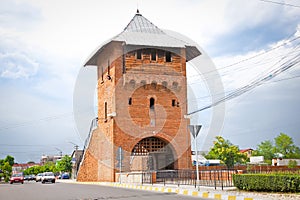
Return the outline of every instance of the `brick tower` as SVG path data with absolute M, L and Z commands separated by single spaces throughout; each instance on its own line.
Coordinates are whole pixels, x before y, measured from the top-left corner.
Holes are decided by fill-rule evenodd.
M 84 65 L 97 65 L 98 77 L 98 126 L 92 133 L 77 176 L 78 181 L 115 181 L 115 174 L 119 169 L 119 152 L 121 148 L 122 172 L 153 170 L 176 169 L 190 169 L 191 163 L 190 134 L 188 130 L 189 120 L 184 118 L 187 112 L 187 95 L 186 62 L 200 55 L 200 51 L 194 46 L 183 40 L 179 39 L 160 29 L 144 17 L 138 11 L 133 18 L 122 32 L 105 43 L 92 54 Z

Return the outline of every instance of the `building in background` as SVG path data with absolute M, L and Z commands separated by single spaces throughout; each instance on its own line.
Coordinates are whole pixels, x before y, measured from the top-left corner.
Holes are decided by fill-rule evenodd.
M 72 179 L 76 179 L 77 177 L 78 170 L 80 165 L 80 163 L 82 159 L 83 154 L 83 150 L 79 150 L 78 149 L 74 150 L 71 156 L 72 160 L 71 159 L 72 165 L 72 170 L 71 177 Z
M 253 149 L 249 148 L 245 149 L 241 149 L 240 152 L 243 153 L 249 158 L 252 156 Z
M 20 164 L 16 163 L 14 165 L 13 163 L 12 170 L 12 174 L 15 174 L 20 173 L 29 168 L 34 166 L 38 166 L 42 164 L 38 163 L 24 163 Z
M 63 157 L 62 155 L 43 155 L 41 158 L 40 162 L 42 166 L 43 165 L 47 163 L 47 162 L 51 162 L 55 163 Z

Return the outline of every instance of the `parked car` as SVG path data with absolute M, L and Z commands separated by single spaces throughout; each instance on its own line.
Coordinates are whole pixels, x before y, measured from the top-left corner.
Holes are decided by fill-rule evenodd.
M 65 173 L 61 175 L 61 179 L 69 179 L 70 177 L 68 173 Z
M 30 176 L 29 175 L 25 175 L 24 178 L 25 182 L 26 180 L 29 181 Z
M 41 181 L 43 184 L 47 182 L 55 183 L 55 177 L 53 172 L 45 172 L 42 177 L 41 180 Z
M 36 182 L 42 181 L 41 180 L 42 176 L 43 178 L 43 173 L 38 173 L 40 174 L 37 174 L 35 178 Z
M 19 173 L 17 174 L 13 174 L 11 177 L 9 182 L 11 183 L 9 184 L 18 183 L 22 183 L 23 184 L 24 183 L 24 179 L 23 174 Z
M 37 180 L 36 179 L 35 175 L 31 174 L 32 175 L 28 175 L 24 177 L 24 180 L 31 181 Z

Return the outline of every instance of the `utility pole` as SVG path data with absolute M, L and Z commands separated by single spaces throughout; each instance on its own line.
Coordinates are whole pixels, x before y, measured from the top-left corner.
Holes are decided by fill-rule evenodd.
M 118 149 L 116 158 L 118 162 L 118 166 L 116 167 L 119 167 L 119 181 L 121 185 L 122 181 L 122 177 L 121 179 L 122 173 L 121 175 L 122 171 L 122 161 L 124 158 L 124 154 L 123 150 L 121 146 L 119 146 Z
M 194 143 L 196 156 L 196 176 L 197 178 L 196 183 L 198 191 L 200 190 L 199 181 L 199 168 L 198 157 L 197 140 L 196 140 L 202 126 L 203 125 L 189 125 L 190 130 L 194 139 Z
M 70 141 L 68 142 L 72 144 L 73 144 L 75 149 L 75 151 L 77 151 L 79 147 L 80 146 Z
M 54 148 L 59 151 L 59 154 L 62 158 L 62 150 L 56 147 Z

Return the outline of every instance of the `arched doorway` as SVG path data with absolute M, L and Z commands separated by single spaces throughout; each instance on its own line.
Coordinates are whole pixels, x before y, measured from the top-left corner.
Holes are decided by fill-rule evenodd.
M 136 144 L 132 150 L 131 155 L 131 171 L 150 170 L 170 170 L 174 169 L 174 156 L 173 151 L 170 144 L 156 137 L 149 137 L 143 139 Z

